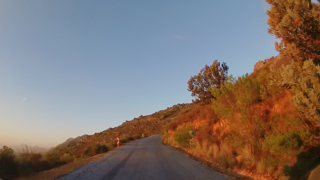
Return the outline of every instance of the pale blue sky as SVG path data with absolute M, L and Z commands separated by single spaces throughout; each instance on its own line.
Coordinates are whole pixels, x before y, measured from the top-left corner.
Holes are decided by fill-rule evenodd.
M 9 145 L 23 143 L 48 147 L 56 145 L 71 137 L 98 132 L 116 126 L 141 115 L 147 115 L 179 103 L 189 103 L 192 98 L 187 90 L 187 82 L 189 78 L 199 72 L 201 68 L 217 59 L 230 67 L 229 73 L 237 76 L 252 72 L 255 62 L 278 55 L 274 47 L 275 38 L 267 33 L 267 19 L 266 12 L 268 5 L 262 0 L 234 0 L 224 1 L 204 0 L 200 1 L 188 0 L 167 0 L 163 1 L 147 0 L 124 1 L 112 0 L 99 1 L 77 0 L 53 0 L 49 1 L 37 0 L 0 0 L 0 143 Z

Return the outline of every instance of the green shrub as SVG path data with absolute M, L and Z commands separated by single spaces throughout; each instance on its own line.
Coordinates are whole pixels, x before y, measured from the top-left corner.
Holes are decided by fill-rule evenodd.
M 270 156 L 268 157 L 263 159 L 264 164 L 266 164 L 266 166 L 271 167 L 276 167 L 281 165 L 285 163 L 280 159 L 276 157 Z
M 305 144 L 305 141 L 308 140 L 308 137 L 310 134 L 308 130 L 304 130 L 306 131 L 294 131 L 286 133 L 274 133 L 266 136 L 265 140 L 263 144 L 263 149 L 269 151 L 271 154 L 276 155 L 290 154 L 291 151 L 296 150 L 302 150 Z
M 186 148 L 187 148 L 189 140 L 191 139 L 191 135 L 190 137 L 189 131 L 193 131 L 193 129 L 189 126 L 187 127 L 183 127 L 176 131 L 174 135 L 174 139 L 181 147 Z
M 109 148 L 105 145 L 96 144 L 92 146 L 87 148 L 84 153 L 86 155 L 90 157 L 91 156 L 92 156 L 102 153 L 109 151 Z
M 260 85 L 254 80 L 249 76 L 243 76 L 238 78 L 237 82 L 236 82 L 233 90 L 237 98 L 237 101 L 238 107 L 242 109 L 243 108 L 247 107 L 260 101 L 261 97 L 260 96 Z
M 51 167 L 55 167 L 65 164 L 65 162 L 60 161 L 61 156 L 63 155 L 61 151 L 59 149 L 55 149 L 55 150 L 48 152 L 44 155 L 44 160 L 48 162 L 49 163 Z
M 235 113 L 246 109 L 252 105 L 261 101 L 261 95 L 260 93 L 261 89 L 259 84 L 253 79 L 250 76 L 247 75 L 240 77 L 236 80 L 230 76 L 230 80 L 226 82 L 220 89 L 216 88 L 211 89 L 211 93 L 216 97 L 213 101 L 213 109 L 216 114 L 222 119 L 232 119 Z
M 61 156 L 60 160 L 66 163 L 69 163 L 74 161 L 74 159 L 70 154 L 66 153 L 65 154 Z
M 299 64 L 294 64 L 283 66 L 279 69 L 273 68 L 270 74 L 269 81 L 271 89 L 292 89 L 293 93 L 292 102 L 297 108 L 297 109 L 307 120 L 312 122 L 314 127 L 319 127 L 320 123 L 320 66 L 316 64 L 311 60 L 304 61 L 302 68 Z
M 230 146 L 236 149 L 240 147 L 243 147 L 245 143 L 244 139 L 237 133 L 235 132 L 228 134 L 224 139 Z

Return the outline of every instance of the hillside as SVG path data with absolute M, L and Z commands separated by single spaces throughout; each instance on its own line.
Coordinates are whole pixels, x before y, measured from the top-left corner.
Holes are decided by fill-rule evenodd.
M 47 152 L 43 154 L 32 150 L 32 148 L 28 148 L 21 152 L 16 152 L 12 149 L 4 146 L 0 150 L 0 162 L 4 162 L 2 167 L 0 163 L 0 176 L 5 179 L 11 179 L 16 177 L 27 176 L 42 171 L 54 168 L 71 162 L 75 162 L 98 154 L 106 152 L 115 148 L 116 146 L 116 138 L 120 136 L 120 145 L 130 141 L 151 135 L 160 133 L 162 128 L 174 121 L 175 118 L 190 111 L 194 106 L 194 104 L 179 104 L 154 113 L 150 115 L 141 116 L 130 121 L 125 122 L 119 126 L 114 128 L 110 128 L 104 131 L 90 135 L 84 135 L 73 138 L 68 138 L 66 141 L 51 149 Z
M 305 0 L 266 0 L 270 5 L 270 9 L 267 13 L 269 27 L 268 32 L 281 40 L 275 43 L 275 48 L 280 54 L 276 57 L 272 57 L 256 63 L 252 74 L 248 74 L 238 77 L 228 76 L 228 66 L 215 60 L 211 66 L 207 65 L 196 75 L 192 76 L 188 82 L 188 86 L 197 106 L 187 113 L 179 117 L 164 130 L 163 142 L 169 145 L 180 148 L 213 166 L 217 167 L 223 170 L 237 173 L 256 179 L 269 179 L 298 180 L 306 177 L 320 162 L 320 53 L 320 4 Z
M 141 116 L 130 121 L 126 121 L 119 126 L 114 128 L 110 128 L 101 132 L 90 135 L 86 135 L 80 136 L 76 138 L 70 138 L 53 149 L 47 154 L 53 154 L 57 153 L 61 156 L 66 153 L 71 155 L 74 158 L 80 158 L 86 156 L 85 151 L 89 148 L 97 144 L 107 145 L 110 150 L 115 146 L 116 139 L 119 135 L 121 142 L 125 142 L 131 139 L 141 138 L 142 135 L 146 136 L 155 134 L 159 134 L 163 126 L 173 121 L 174 118 L 191 110 L 194 105 L 192 104 L 179 104 L 168 108 L 164 110 L 159 111 L 150 115 Z

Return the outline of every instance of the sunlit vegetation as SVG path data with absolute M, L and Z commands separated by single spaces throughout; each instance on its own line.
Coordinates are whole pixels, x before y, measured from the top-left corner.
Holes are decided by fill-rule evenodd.
M 0 151 L 0 178 L 7 179 L 27 175 L 75 161 L 114 149 L 117 145 L 115 140 L 119 135 L 121 144 L 137 139 L 155 134 L 161 133 L 163 143 L 182 148 L 224 170 L 232 171 L 255 178 L 256 174 L 270 177 L 274 179 L 300 179 L 314 168 L 320 164 L 320 65 L 320 5 L 309 0 L 266 0 L 271 8 L 268 12 L 269 33 L 279 38 L 280 42 L 276 44 L 276 48 L 279 52 L 279 56 L 260 61 L 255 66 L 254 72 L 240 77 L 227 76 L 229 68 L 225 63 L 221 63 L 216 60 L 211 66 L 206 65 L 197 75 L 191 77 L 188 83 L 188 89 L 194 98 L 193 104 L 179 104 L 147 116 L 141 116 L 125 123 L 118 127 L 109 129 L 93 135 L 85 135 L 74 139 L 70 139 L 44 154 L 33 153 L 29 151 L 16 155 L 11 148 L 3 147 Z
M 174 118 L 191 110 L 194 105 L 190 104 L 179 104 L 174 106 L 147 116 L 141 116 L 130 121 L 126 121 L 121 125 L 117 127 L 108 129 L 102 132 L 96 133 L 92 135 L 85 135 L 74 138 L 70 138 L 46 153 L 35 153 L 30 149 L 27 146 L 22 153 L 15 153 L 12 149 L 5 146 L 0 150 L 0 178 L 5 180 L 23 176 L 28 176 L 41 171 L 51 169 L 65 164 L 70 163 L 102 153 L 104 153 L 114 149 L 117 147 L 116 138 L 120 136 L 120 146 L 131 141 L 155 134 L 159 134 L 163 126 L 169 124 L 173 121 Z
M 189 143 L 189 141 L 191 138 L 190 134 L 189 133 L 190 131 L 194 131 L 193 130 L 190 126 L 188 127 L 182 127 L 178 130 L 175 132 L 174 137 L 175 141 L 182 147 L 187 147 Z
M 211 92 L 210 94 L 210 89 L 214 87 L 220 88 L 220 87 L 226 79 L 227 77 L 229 67 L 225 63 L 221 63 L 216 60 L 215 60 L 211 66 L 206 65 L 198 74 L 190 78 L 188 82 L 188 89 L 191 93 L 191 95 L 195 97 L 194 101 L 195 103 L 204 104 L 208 103 L 214 97 Z
M 212 163 L 225 170 L 240 172 L 245 175 L 255 178 L 256 173 L 277 179 L 299 179 L 303 177 L 320 163 L 320 144 L 319 140 L 320 126 L 320 36 L 320 5 L 309 0 L 265 0 L 271 5 L 271 9 L 267 12 L 269 16 L 268 23 L 270 27 L 269 33 L 279 38 L 280 42 L 276 44 L 276 48 L 279 52 L 279 56 L 261 61 L 256 64 L 254 72 L 237 78 L 228 75 L 220 68 L 219 64 L 216 60 L 212 66 L 207 66 L 189 80 L 188 85 L 192 95 L 195 99 L 194 103 L 199 104 L 190 111 L 178 117 L 164 128 L 163 142 L 173 146 L 178 146 L 199 157 Z M 195 131 L 194 136 L 189 135 L 185 132 L 187 127 Z M 209 78 L 215 77 L 220 78 L 223 73 L 223 80 L 218 82 Z M 209 68 L 211 75 L 206 75 Z M 224 68 L 227 73 L 228 68 Z

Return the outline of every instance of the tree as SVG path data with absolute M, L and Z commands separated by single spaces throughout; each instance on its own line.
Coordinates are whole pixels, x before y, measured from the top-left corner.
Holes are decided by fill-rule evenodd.
M 276 48 L 281 54 L 286 56 L 298 62 L 302 65 L 304 61 L 311 59 L 315 62 L 319 63 L 320 61 L 320 8 L 319 4 L 313 3 L 309 0 L 265 0 L 271 5 L 271 8 L 268 12 L 267 10 L 269 28 L 269 33 L 281 39 L 281 43 L 276 43 Z
M 271 6 L 270 11 L 266 11 L 268 15 L 269 33 L 281 39 L 281 43 L 276 43 L 276 49 L 283 55 L 299 63 L 293 63 L 290 65 L 284 66 L 279 69 L 271 68 L 270 85 L 283 88 L 289 89 L 293 92 L 292 103 L 296 106 L 298 111 L 305 116 L 308 121 L 315 127 L 320 127 L 320 66 L 319 68 L 320 61 L 320 0 L 318 0 L 319 3 L 312 3 L 311 0 L 266 0 Z
M 196 98 L 193 102 L 201 104 L 206 104 L 211 102 L 211 99 L 215 98 L 210 91 L 212 88 L 217 87 L 215 88 L 220 88 L 221 86 L 227 78 L 228 70 L 229 68 L 224 61 L 221 65 L 216 59 L 211 66 L 206 65 L 198 74 L 190 78 L 188 82 L 188 91 L 191 91 L 191 95 Z

